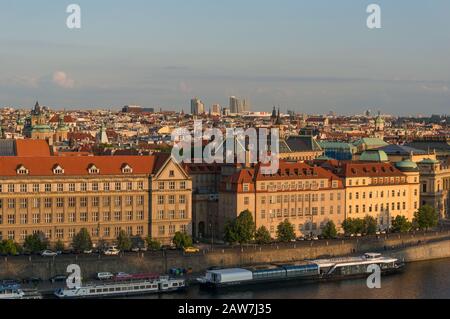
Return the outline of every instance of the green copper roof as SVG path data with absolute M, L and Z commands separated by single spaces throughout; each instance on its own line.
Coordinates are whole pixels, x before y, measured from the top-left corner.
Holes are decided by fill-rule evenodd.
M 371 162 L 388 162 L 389 160 L 387 155 L 384 151 L 376 150 L 368 150 L 370 151 L 366 151 L 361 154 L 360 161 Z
M 404 171 L 417 171 L 418 169 L 418 167 L 416 163 L 410 160 L 404 160 L 406 161 L 397 162 L 395 165 L 399 170 Z
M 50 126 L 46 125 L 36 125 L 32 127 L 32 131 L 43 132 L 51 132 L 52 130 Z
M 441 163 L 437 160 L 429 159 L 425 159 L 420 162 L 418 163 L 421 164 L 437 164 Z
M 387 143 L 381 139 L 377 138 L 363 138 L 357 141 L 356 141 L 354 145 L 357 146 L 363 144 L 364 144 L 370 147 L 373 146 L 385 146 L 389 144 Z

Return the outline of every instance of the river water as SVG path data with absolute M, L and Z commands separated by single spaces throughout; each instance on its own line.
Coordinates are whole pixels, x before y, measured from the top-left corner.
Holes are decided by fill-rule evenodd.
M 205 292 L 196 286 L 190 287 L 186 292 L 171 294 L 153 295 L 142 298 L 147 299 L 340 299 L 344 298 L 353 299 L 422 299 L 437 299 L 450 298 L 450 258 L 432 261 L 412 263 L 407 265 L 405 271 L 398 274 L 382 277 L 381 284 L 381 289 L 367 289 L 366 279 L 359 279 L 336 282 L 314 283 L 307 284 L 291 283 L 273 284 L 255 287 L 250 287 L 234 291 L 221 291 L 217 293 Z

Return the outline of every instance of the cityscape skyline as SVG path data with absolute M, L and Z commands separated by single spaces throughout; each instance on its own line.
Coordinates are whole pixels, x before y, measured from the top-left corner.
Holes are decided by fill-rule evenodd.
M 450 37 L 447 31 L 450 26 L 445 13 L 450 7 L 447 1 L 436 1 L 431 4 L 418 1 L 398 2 L 376 1 L 382 8 L 382 29 L 370 30 L 365 26 L 367 1 L 357 3 L 324 1 L 309 3 L 285 0 L 281 3 L 259 2 L 256 7 L 255 1 L 215 3 L 198 0 L 187 4 L 177 1 L 162 2 L 134 0 L 132 4 L 111 6 L 105 1 L 78 1 L 82 11 L 82 28 L 76 31 L 67 29 L 65 25 L 67 2 L 57 5 L 50 1 L 23 5 L 23 1 L 2 3 L 0 27 L 3 31 L 0 37 L 0 60 L 5 61 L 0 79 L 0 105 L 29 107 L 37 98 L 61 109 L 105 107 L 109 108 L 132 104 L 188 112 L 190 99 L 198 95 L 208 108 L 214 104 L 228 106 L 229 96 L 246 96 L 252 102 L 253 110 L 270 111 L 274 105 L 299 112 L 324 113 L 331 111 L 341 114 L 360 112 L 365 109 L 386 110 L 395 115 L 426 113 L 446 114 L 450 104 Z

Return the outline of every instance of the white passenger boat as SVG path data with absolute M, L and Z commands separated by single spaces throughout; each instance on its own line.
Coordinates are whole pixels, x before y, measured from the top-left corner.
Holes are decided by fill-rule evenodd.
M 0 300 L 11 299 L 23 299 L 23 298 L 25 295 L 25 293 L 21 290 L 19 286 L 0 286 Z
M 186 284 L 184 279 L 172 279 L 167 276 L 162 276 L 157 279 L 153 279 L 129 281 L 111 282 L 107 283 L 95 284 L 78 287 L 71 289 L 67 288 L 57 289 L 54 294 L 57 297 L 61 299 L 98 298 L 111 298 L 125 296 L 135 296 L 158 293 L 172 292 L 186 288 Z
M 217 269 L 207 271 L 205 275 L 197 279 L 201 286 L 209 288 L 218 288 L 234 286 L 244 286 L 252 284 L 262 284 L 272 282 L 276 283 L 286 281 L 316 281 L 339 280 L 350 278 L 363 277 L 367 276 L 369 272 L 369 266 L 374 265 L 379 266 L 382 275 L 385 275 L 397 272 L 404 268 L 404 263 L 395 258 L 384 257 L 380 254 L 374 253 L 368 253 L 360 257 L 348 257 L 340 258 L 322 259 L 286 264 L 278 264 L 247 268 Z

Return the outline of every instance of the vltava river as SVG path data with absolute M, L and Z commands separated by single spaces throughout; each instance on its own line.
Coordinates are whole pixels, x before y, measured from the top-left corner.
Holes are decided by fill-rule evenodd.
M 188 291 L 174 294 L 152 295 L 144 298 L 149 299 L 209 299 L 213 298 L 222 299 L 338 299 L 342 298 L 357 299 L 374 299 L 378 298 L 389 299 L 424 298 L 429 299 L 450 298 L 450 259 L 443 259 L 434 261 L 413 263 L 408 265 L 403 273 L 382 277 L 381 285 L 381 289 L 371 289 L 367 288 L 365 279 L 335 282 L 304 284 L 292 283 L 277 285 L 268 285 L 248 288 L 237 291 L 223 291 L 214 294 L 200 290 L 198 287 L 190 287 Z

